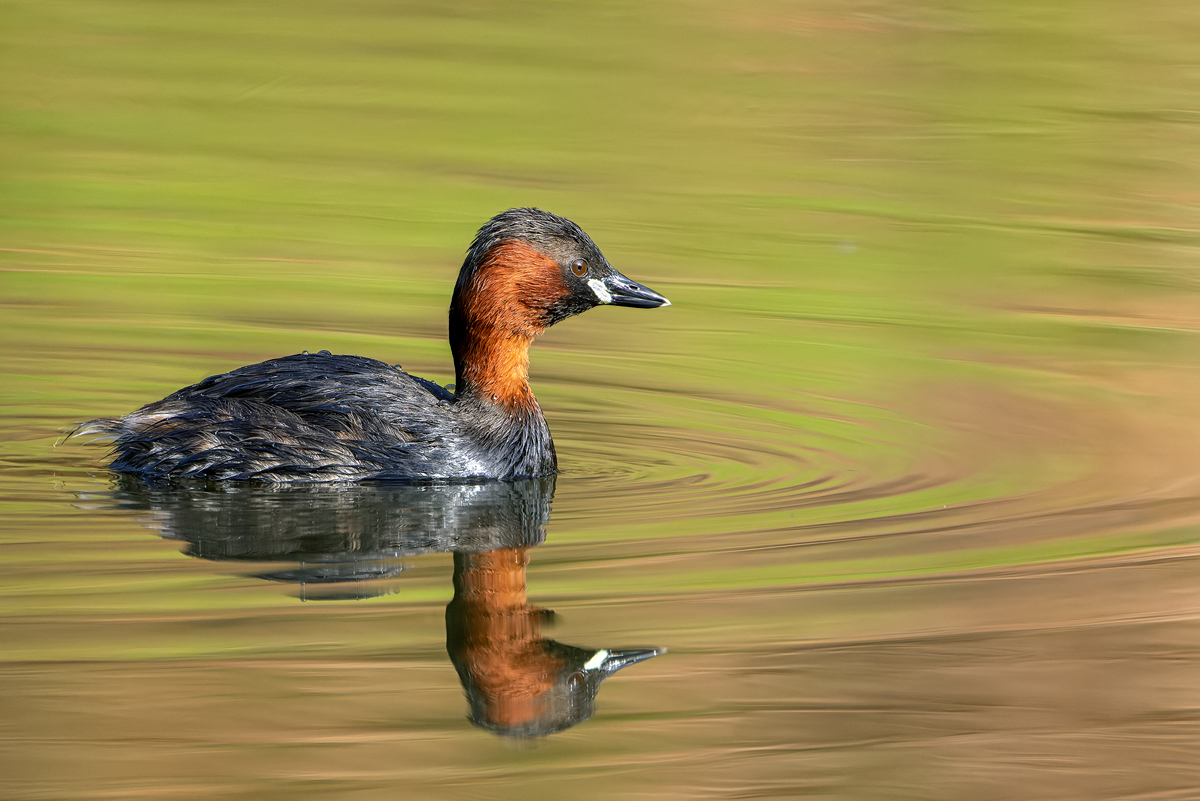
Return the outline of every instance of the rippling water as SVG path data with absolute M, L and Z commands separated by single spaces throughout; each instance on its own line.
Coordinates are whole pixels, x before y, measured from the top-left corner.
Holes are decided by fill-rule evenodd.
M 511 8 L 253 3 L 236 8 L 105 2 L 13 3 L 4 11 L 0 217 L 0 796 L 7 798 L 677 797 L 995 799 L 1195 798 L 1200 790 L 1200 590 L 1198 200 L 1196 8 L 1163 0 L 1129 9 L 1068 2 L 1054 5 L 666 4 L 651 8 L 533 3 Z M 620 270 L 671 297 L 669 310 L 599 309 L 555 328 L 533 348 L 532 382 L 554 433 L 563 472 L 549 486 L 146 489 L 105 472 L 101 449 L 60 441 L 75 421 L 127 411 L 210 374 L 282 354 L 323 349 L 380 358 L 442 383 L 452 380 L 444 313 L 461 254 L 475 229 L 499 208 L 535 204 L 578 220 Z M 604 677 L 586 672 L 612 653 L 666 650 Z

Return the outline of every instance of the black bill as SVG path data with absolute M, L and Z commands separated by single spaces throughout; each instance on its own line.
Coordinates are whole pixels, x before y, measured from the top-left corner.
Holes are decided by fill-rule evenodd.
M 611 297 L 609 301 L 612 305 L 642 308 L 654 308 L 672 305 L 668 299 L 647 287 L 637 283 L 618 273 L 614 273 L 604 279 L 602 283 L 604 288 Z

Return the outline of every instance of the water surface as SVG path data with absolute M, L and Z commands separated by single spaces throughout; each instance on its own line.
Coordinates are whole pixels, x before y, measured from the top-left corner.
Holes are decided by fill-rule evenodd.
M 1031 799 L 1194 798 L 1200 785 L 1200 606 L 1198 292 L 1199 13 L 1193 4 L 1157 0 L 1131 8 L 1090 4 L 672 3 L 654 5 L 286 3 L 63 2 L 9 4 L 2 13 L 0 195 L 0 795 L 6 798 L 557 798 L 561 797 Z M 462 252 L 483 220 L 509 205 L 537 205 L 579 221 L 618 269 L 671 297 L 669 310 L 598 309 L 554 328 L 533 349 L 532 379 L 563 464 L 548 512 L 523 541 L 461 540 L 482 524 L 446 523 L 473 501 L 437 502 L 419 524 L 386 489 L 333 491 L 301 502 L 280 491 L 205 489 L 155 496 L 123 486 L 103 469 L 103 449 L 60 441 L 73 422 L 127 411 L 214 372 L 306 349 L 373 356 L 444 384 L 452 380 L 444 314 Z M 549 608 L 534 638 L 582 649 L 669 648 L 606 679 L 590 717 L 552 735 L 517 741 L 478 726 L 447 648 L 447 608 L 473 554 L 509 549 L 522 561 L 513 609 Z

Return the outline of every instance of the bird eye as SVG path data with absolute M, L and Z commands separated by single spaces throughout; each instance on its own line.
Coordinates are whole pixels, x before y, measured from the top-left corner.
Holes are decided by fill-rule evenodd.
M 588 263 L 582 259 L 577 259 L 570 264 L 571 268 L 574 274 L 579 277 L 585 276 L 588 272 Z
M 575 672 L 568 678 L 568 686 L 571 692 L 578 692 L 584 687 L 584 678 L 583 674 L 579 672 Z

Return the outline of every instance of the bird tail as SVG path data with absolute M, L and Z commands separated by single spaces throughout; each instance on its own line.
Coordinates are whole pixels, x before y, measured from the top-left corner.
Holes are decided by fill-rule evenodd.
M 64 443 L 69 440 L 87 437 L 90 438 L 83 444 L 90 444 L 96 442 L 108 442 L 115 441 L 126 430 L 122 420 L 114 418 L 99 418 L 78 424 L 63 437 L 59 444 Z

